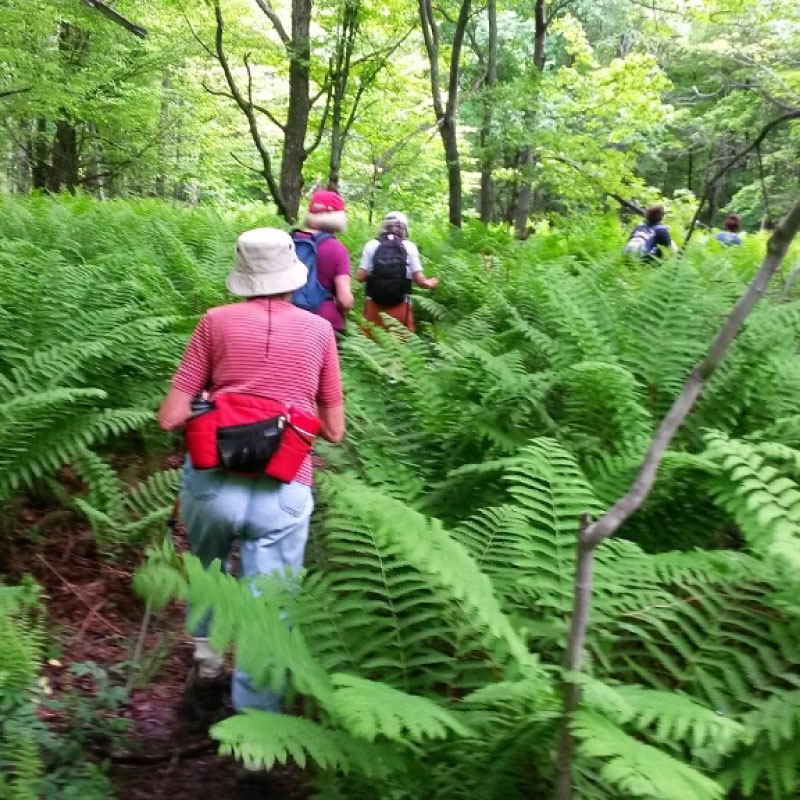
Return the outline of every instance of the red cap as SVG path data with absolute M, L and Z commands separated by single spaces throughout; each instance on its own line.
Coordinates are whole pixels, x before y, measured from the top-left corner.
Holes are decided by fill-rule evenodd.
M 313 193 L 310 199 L 309 206 L 309 211 L 313 213 L 320 213 L 334 211 L 345 211 L 345 206 L 344 201 L 336 192 L 328 190 L 318 190 Z

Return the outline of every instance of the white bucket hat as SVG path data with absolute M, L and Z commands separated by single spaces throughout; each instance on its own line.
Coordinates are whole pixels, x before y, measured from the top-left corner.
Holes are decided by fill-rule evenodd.
M 266 227 L 246 231 L 237 238 L 234 267 L 227 277 L 226 286 L 231 293 L 244 297 L 279 294 L 293 291 L 305 285 L 307 281 L 307 267 L 297 258 L 293 240 L 289 234 L 279 229 Z

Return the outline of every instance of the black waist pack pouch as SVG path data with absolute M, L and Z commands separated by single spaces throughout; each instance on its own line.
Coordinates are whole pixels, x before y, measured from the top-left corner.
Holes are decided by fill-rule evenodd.
M 285 417 L 278 416 L 252 423 L 217 428 L 217 446 L 220 466 L 235 472 L 263 474 L 267 465 L 280 444 L 285 428 Z

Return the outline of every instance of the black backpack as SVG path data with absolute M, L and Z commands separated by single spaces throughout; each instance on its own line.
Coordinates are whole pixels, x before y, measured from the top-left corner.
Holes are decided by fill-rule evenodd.
M 391 234 L 384 234 L 379 239 L 379 244 L 373 256 L 372 269 L 367 279 L 366 286 L 366 293 L 375 302 L 381 305 L 392 306 L 400 304 L 411 291 L 411 281 L 407 277 L 407 252 L 401 239 Z

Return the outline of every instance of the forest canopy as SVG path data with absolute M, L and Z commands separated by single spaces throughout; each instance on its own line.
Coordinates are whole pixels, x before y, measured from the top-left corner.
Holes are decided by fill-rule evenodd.
M 28 0 L 4 0 L 0 50 L 4 189 L 14 192 L 84 190 L 102 197 L 144 195 L 190 200 L 262 199 L 288 220 L 296 219 L 301 198 L 314 186 L 330 185 L 366 212 L 396 206 L 460 224 L 464 217 L 514 225 L 522 237 L 536 221 L 621 205 L 629 210 L 662 200 L 686 223 L 697 198 L 705 198 L 698 221 L 716 227 L 732 209 L 742 215 L 745 228 L 769 227 L 786 211 L 798 174 L 800 9 L 790 0 L 665 0 L 652 4 L 629 0 L 526 0 L 399 3 L 394 0 L 295 0 L 273 4 L 267 0 L 117 0 L 43 0 L 32 15 Z
M 800 796 L 800 145 L 800 5 L 785 0 L 0 0 L 0 721 L 0 800 L 266 797 L 391 800 L 795 800 Z M 267 440 L 287 445 L 294 468 L 277 474 Z M 217 550 L 202 544 L 210 521 L 217 527 Z

